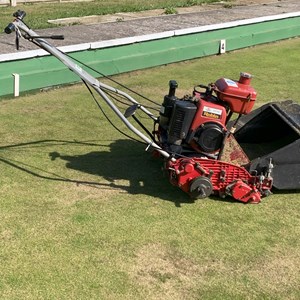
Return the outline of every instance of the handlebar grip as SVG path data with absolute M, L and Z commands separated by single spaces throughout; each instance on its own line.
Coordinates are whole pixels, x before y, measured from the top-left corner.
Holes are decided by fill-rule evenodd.
M 53 35 L 52 34 L 51 39 L 60 40 L 64 40 L 64 35 Z
M 14 17 L 20 20 L 23 20 L 25 18 L 26 14 L 26 12 L 24 11 L 19 10 L 14 13 L 13 14 Z
M 15 25 L 12 23 L 8 24 L 8 25 L 4 30 L 5 33 L 8 34 L 13 33 L 11 32 L 15 31 Z

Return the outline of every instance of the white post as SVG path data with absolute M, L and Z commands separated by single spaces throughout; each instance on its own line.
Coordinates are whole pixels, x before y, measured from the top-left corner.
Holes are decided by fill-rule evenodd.
M 12 74 L 14 78 L 14 96 L 17 97 L 19 96 L 20 84 L 20 75 L 15 73 Z
M 10 0 L 10 5 L 13 7 L 17 6 L 17 0 Z
M 226 53 L 226 40 L 224 39 L 223 38 L 220 42 L 220 54 L 222 54 Z

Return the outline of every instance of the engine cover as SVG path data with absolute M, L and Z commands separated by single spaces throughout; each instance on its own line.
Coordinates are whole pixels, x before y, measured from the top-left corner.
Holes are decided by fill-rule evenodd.
M 190 133 L 187 142 L 192 148 L 198 152 L 213 153 L 217 152 L 220 148 L 222 144 L 226 130 L 225 126 L 227 113 L 225 108 L 219 104 L 207 101 L 201 97 L 197 103 L 197 111 L 191 126 L 190 129 Z

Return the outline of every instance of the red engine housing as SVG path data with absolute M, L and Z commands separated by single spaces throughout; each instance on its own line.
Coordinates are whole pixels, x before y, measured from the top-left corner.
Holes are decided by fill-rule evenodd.
M 200 100 L 202 101 L 198 101 L 196 105 L 197 105 L 197 111 L 195 115 L 194 119 L 190 128 L 190 130 L 194 131 L 195 130 L 201 125 L 204 123 L 210 122 L 212 121 L 219 124 L 225 129 L 226 117 L 227 115 L 225 107 L 224 107 L 219 104 L 209 102 L 203 99 Z
M 196 113 L 190 128 L 190 136 L 194 137 L 189 143 L 192 148 L 198 152 L 214 153 L 218 151 L 224 137 L 224 134 L 227 130 L 225 126 L 226 122 L 227 113 L 225 108 L 219 104 L 207 101 L 201 97 L 197 103 L 196 102 L 197 109 Z

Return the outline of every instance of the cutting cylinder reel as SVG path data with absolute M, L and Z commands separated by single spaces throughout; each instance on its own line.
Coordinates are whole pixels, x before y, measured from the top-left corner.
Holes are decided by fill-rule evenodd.
M 263 175 L 250 175 L 248 171 L 244 168 L 228 163 L 212 159 L 202 158 L 181 158 L 174 161 L 170 160 L 166 162 L 165 169 L 168 170 L 170 182 L 175 186 L 179 187 L 193 199 L 205 198 L 211 195 L 216 195 L 222 198 L 229 196 L 239 201 L 246 203 L 259 203 L 262 197 L 267 196 L 271 193 L 270 190 L 272 186 L 272 177 Z M 272 167 L 271 165 L 269 171 L 270 171 Z

